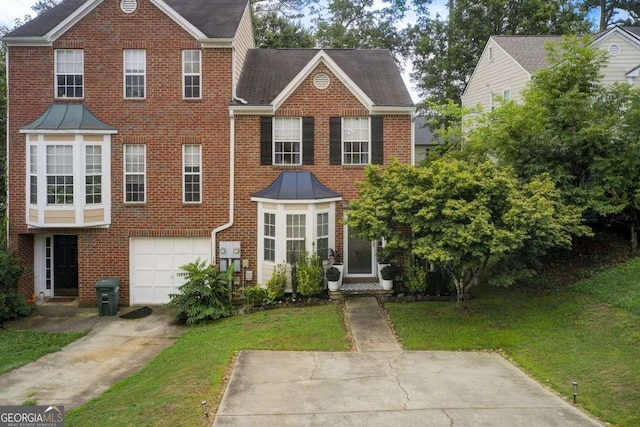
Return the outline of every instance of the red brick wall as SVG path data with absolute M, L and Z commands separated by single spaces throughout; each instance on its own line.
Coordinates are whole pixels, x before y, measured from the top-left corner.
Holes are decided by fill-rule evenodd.
M 284 170 L 310 170 L 325 185 L 332 190 L 342 194 L 343 202 L 347 203 L 356 197 L 358 190 L 354 182 L 363 180 L 364 166 L 342 166 L 329 164 L 329 117 L 368 116 L 368 112 L 357 99 L 322 63 L 296 90 L 276 112 L 276 116 L 315 116 L 314 165 L 304 166 L 260 166 L 260 116 L 236 116 L 235 123 L 236 159 L 236 174 L 235 227 L 220 234 L 219 240 L 241 240 L 243 258 L 249 258 L 251 270 L 256 270 L 257 258 L 257 203 L 250 200 L 250 195 L 266 187 Z M 411 162 L 411 115 L 389 115 L 384 117 L 384 163 L 388 164 L 393 157 L 405 163 Z M 337 203 L 336 216 L 336 245 L 339 252 L 343 250 L 342 230 L 343 207 L 342 203 Z M 331 79 L 331 85 L 325 90 L 317 90 L 313 84 L 313 76 L 321 71 L 327 73 Z
M 212 229 L 227 221 L 228 212 L 229 116 L 227 105 L 231 99 L 231 78 L 232 60 L 231 49 L 202 49 L 202 100 L 182 100 L 182 49 L 200 49 L 199 43 L 162 12 L 146 0 L 141 0 L 135 13 L 126 16 L 119 8 L 119 1 L 107 0 L 57 40 L 52 47 L 11 47 L 9 51 L 10 167 L 10 249 L 19 256 L 27 268 L 20 283 L 23 292 L 30 295 L 33 290 L 33 239 L 30 233 L 63 233 L 78 234 L 80 296 L 81 302 L 93 303 L 95 299 L 93 285 L 99 277 L 121 277 L 120 299 L 123 304 L 129 301 L 128 283 L 129 273 L 129 236 L 159 233 L 166 236 L 208 236 Z M 111 175 L 112 195 L 112 223 L 109 229 L 92 230 L 80 229 L 67 230 L 27 229 L 25 222 L 25 136 L 19 133 L 20 128 L 39 117 L 52 102 L 82 102 L 102 121 L 117 128 L 119 133 L 112 137 Z M 80 101 L 65 101 L 54 98 L 54 53 L 55 48 L 82 48 L 84 52 L 84 99 Z M 123 147 L 124 143 L 143 143 L 147 145 L 147 204 L 123 204 Z M 203 174 L 203 202 L 198 205 L 182 204 L 182 145 L 188 143 L 202 144 Z M 123 52 L 124 48 L 145 48 L 147 61 L 146 88 L 146 100 L 123 100 Z

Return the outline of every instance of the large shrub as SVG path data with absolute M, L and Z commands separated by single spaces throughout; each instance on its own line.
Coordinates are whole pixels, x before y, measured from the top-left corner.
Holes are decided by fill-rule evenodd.
M 17 282 L 22 273 L 22 269 L 19 264 L 17 259 L 10 256 L 4 249 L 0 249 L 0 327 L 4 321 L 21 316 L 29 315 L 30 309 L 24 297 L 20 295 L 17 289 Z
M 320 258 L 314 253 L 307 253 L 306 251 L 302 251 L 298 263 L 297 271 L 298 285 L 298 289 L 301 295 L 309 297 L 317 295 L 322 291 L 324 274 Z
M 218 266 L 210 266 L 207 261 L 198 258 L 195 262 L 179 267 L 183 271 L 178 274 L 186 279 L 186 283 L 179 287 L 180 294 L 169 294 L 171 300 L 168 305 L 174 308 L 174 317 L 177 322 L 191 325 L 208 320 L 213 320 L 232 315 L 231 291 L 233 271 L 232 267 L 225 272 L 220 272 Z
M 267 288 L 267 298 L 269 303 L 272 303 L 283 298 L 285 293 L 287 281 L 286 272 L 286 266 L 283 264 L 279 264 L 274 267 L 273 272 L 271 277 L 266 284 Z

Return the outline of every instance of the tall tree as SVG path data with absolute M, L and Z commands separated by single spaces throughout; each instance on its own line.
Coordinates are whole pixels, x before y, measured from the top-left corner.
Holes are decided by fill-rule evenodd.
M 426 100 L 438 104 L 443 104 L 448 98 L 458 103 L 467 82 L 481 54 L 490 35 L 519 34 L 562 34 L 578 32 L 587 30 L 589 26 L 584 12 L 577 7 L 572 0 L 522 0 L 517 2 L 506 0 L 460 0 L 450 1 L 449 17 L 445 19 L 439 16 L 431 17 L 426 3 L 421 0 L 416 0 L 418 4 L 417 24 L 409 31 L 412 48 L 411 54 L 414 65 L 413 77 Z
M 368 0 L 330 0 L 326 10 L 317 10 L 318 16 L 316 20 L 316 36 L 317 42 L 321 47 L 332 48 L 385 48 L 391 50 L 398 60 L 405 48 L 405 39 L 402 32 L 397 26 L 407 10 L 407 2 L 403 0 L 386 0 L 382 1 Z
M 311 48 L 315 46 L 315 41 L 312 32 L 307 29 L 300 23 L 285 15 L 272 10 L 269 11 L 255 10 L 253 22 L 256 45 L 261 48 Z
M 599 14 L 599 31 L 603 31 L 611 25 L 615 23 L 624 23 L 633 24 L 640 20 L 640 2 L 637 0 L 584 0 L 582 7 L 588 12 L 597 10 Z M 626 19 L 616 19 L 618 12 L 626 13 L 629 17 Z

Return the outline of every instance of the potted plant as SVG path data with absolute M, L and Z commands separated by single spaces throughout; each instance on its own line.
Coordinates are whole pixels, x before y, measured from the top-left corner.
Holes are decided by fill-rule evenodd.
M 388 257 L 383 248 L 378 248 L 377 259 L 377 274 L 381 285 L 382 283 L 382 271 L 385 267 L 390 266 L 390 262 Z
M 341 277 L 341 273 L 339 269 L 334 266 L 332 266 L 327 269 L 326 274 L 326 279 L 327 277 L 329 291 L 336 291 L 341 287 L 339 282 Z
M 338 280 L 339 286 L 342 286 L 344 265 L 342 263 L 339 252 L 333 249 L 329 249 L 330 252 L 329 257 L 330 262 L 332 266 L 339 270 L 340 276 Z
M 389 290 L 393 289 L 393 281 L 395 274 L 393 267 L 391 265 L 387 265 L 382 268 L 380 272 L 381 276 L 381 284 L 384 290 Z

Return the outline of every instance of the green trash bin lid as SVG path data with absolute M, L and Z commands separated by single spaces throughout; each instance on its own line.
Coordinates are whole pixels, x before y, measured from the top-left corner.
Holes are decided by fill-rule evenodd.
M 117 288 L 119 287 L 120 279 L 116 278 L 102 278 L 97 281 L 94 287 L 97 288 Z

